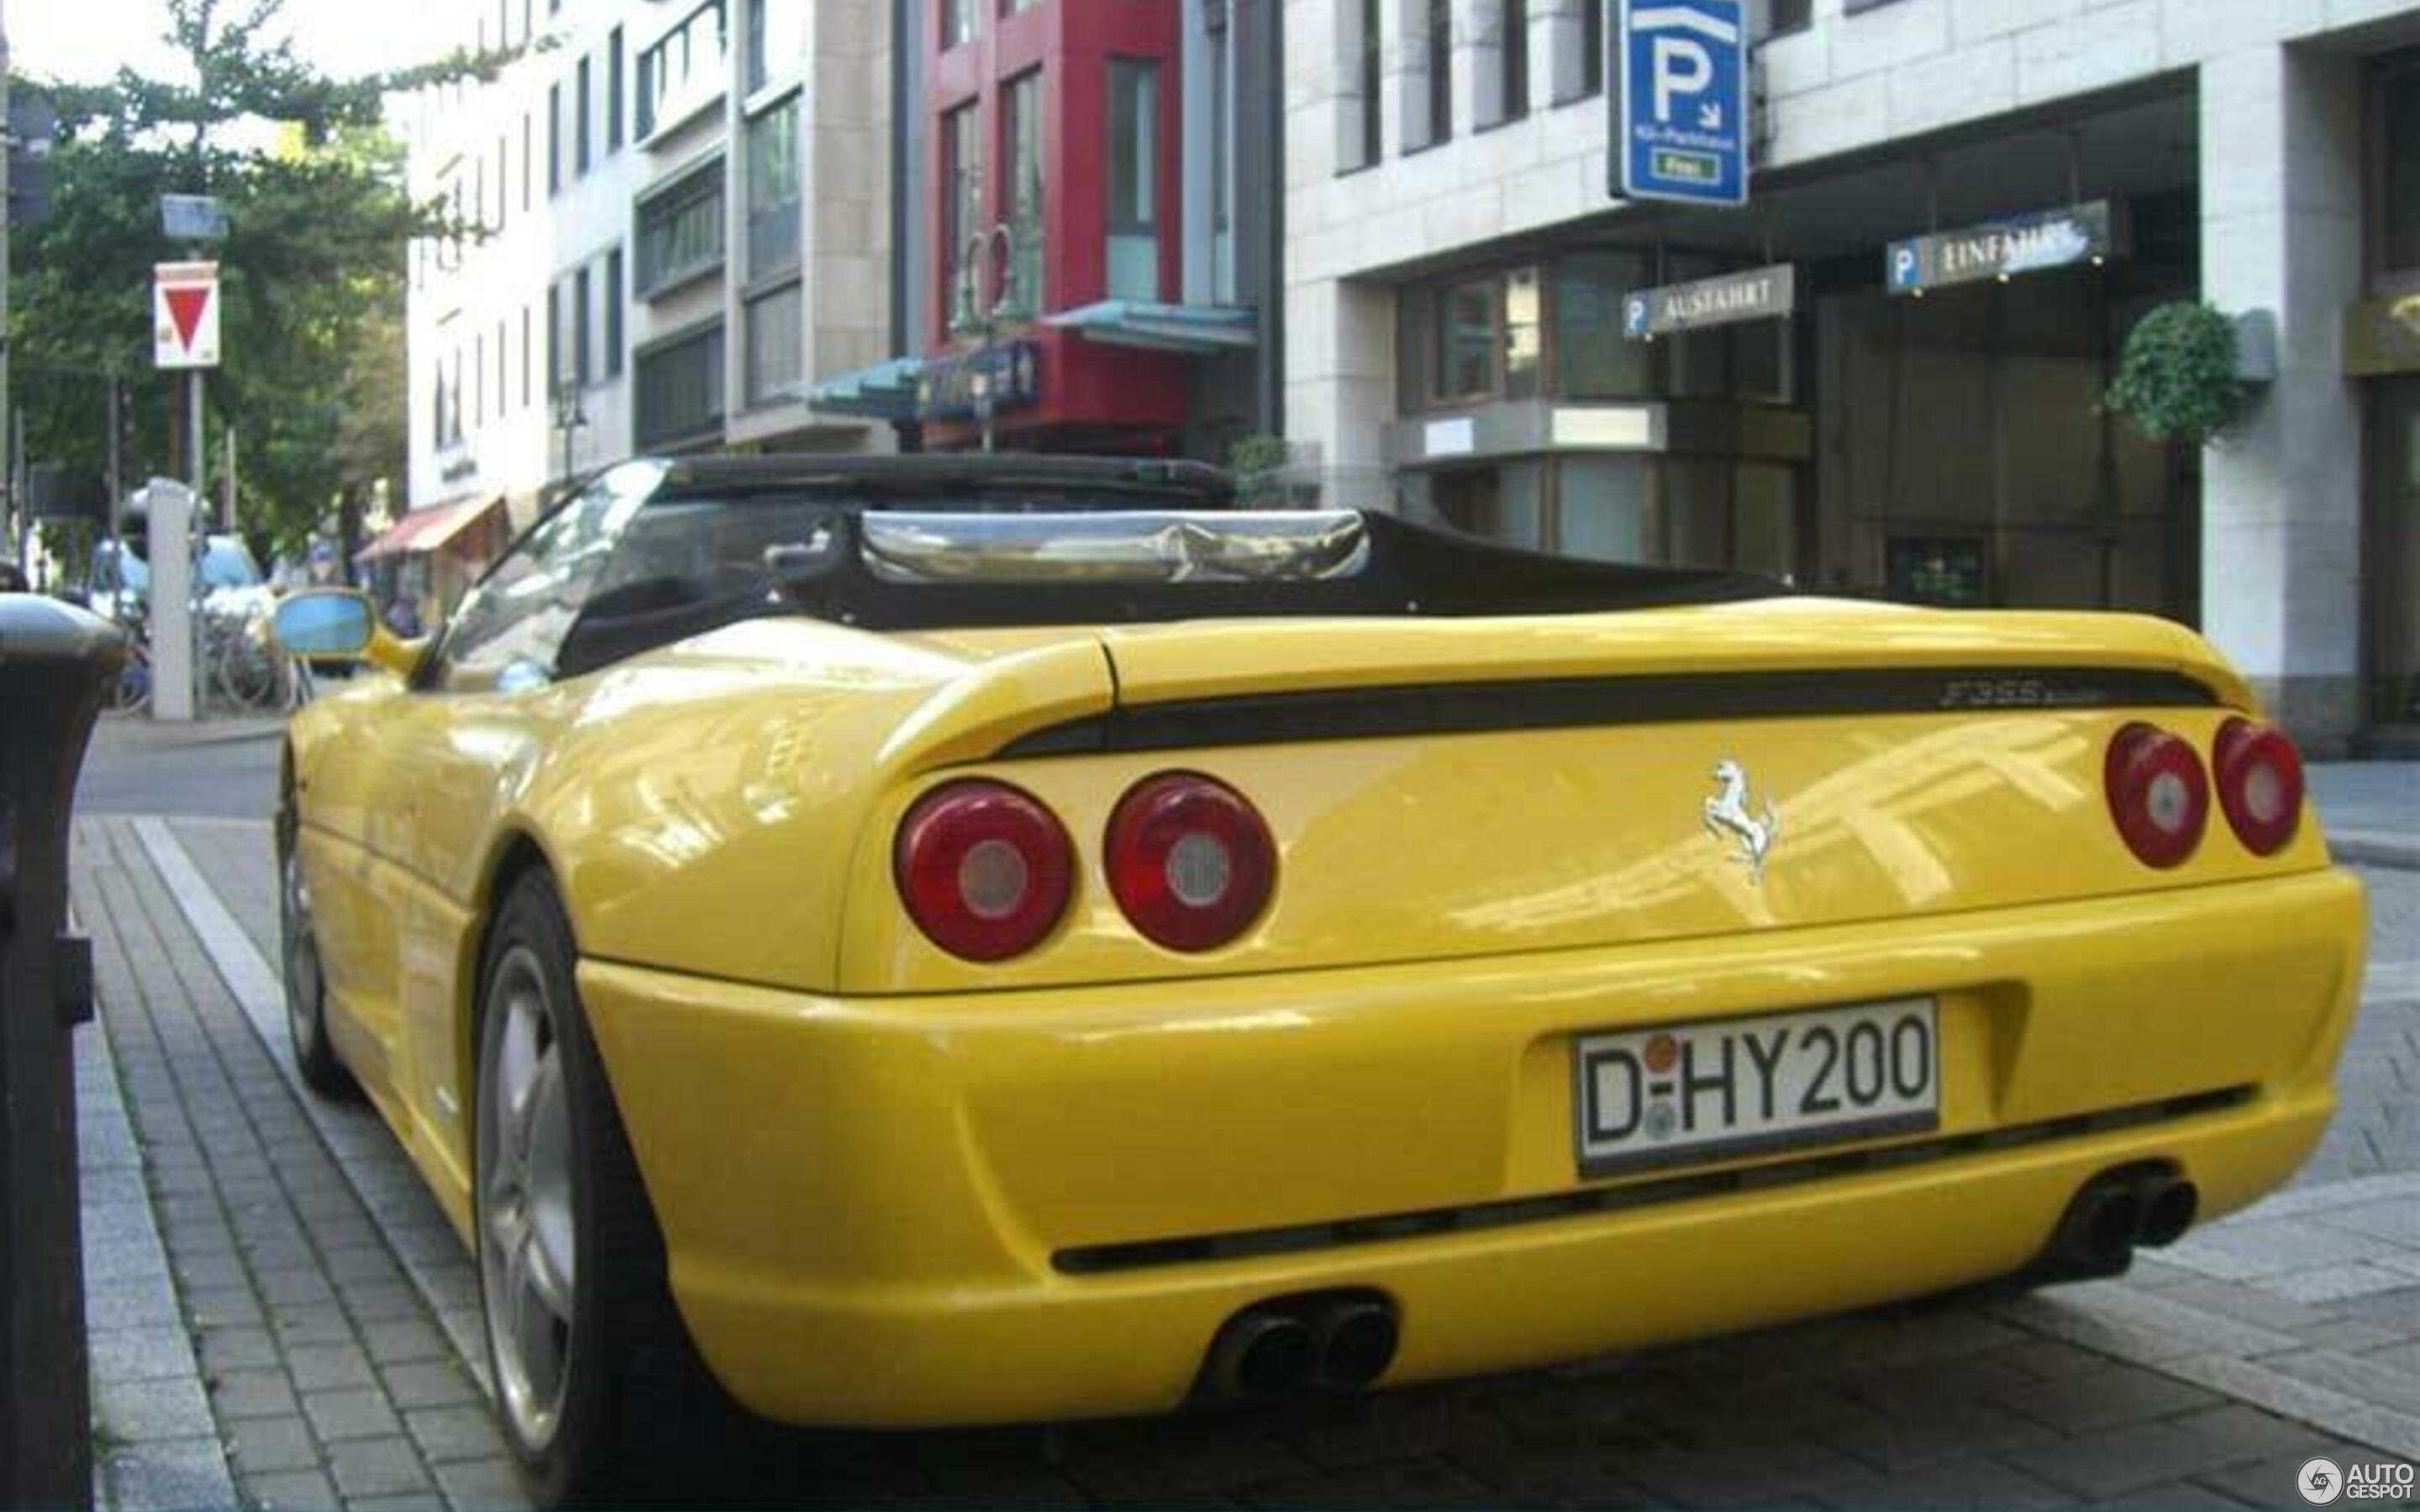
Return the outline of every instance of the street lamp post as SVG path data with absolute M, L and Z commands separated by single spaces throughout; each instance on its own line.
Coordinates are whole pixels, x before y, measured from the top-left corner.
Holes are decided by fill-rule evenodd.
M 576 382 L 558 385 L 553 400 L 553 424 L 562 432 L 562 478 L 567 487 L 573 470 L 573 443 L 576 431 L 587 424 Z
M 1032 319 L 1032 312 L 1016 262 L 1021 238 L 1031 238 L 1034 229 L 1028 216 L 1020 215 L 1016 222 L 1002 221 L 970 234 L 961 250 L 961 270 L 950 329 L 959 336 L 982 335 L 981 353 L 987 359 L 1001 325 L 1020 325 Z M 978 370 L 970 385 L 985 453 L 995 450 L 994 419 L 996 406 L 989 371 Z M 987 303 L 982 299 L 985 269 L 993 270 L 994 298 Z

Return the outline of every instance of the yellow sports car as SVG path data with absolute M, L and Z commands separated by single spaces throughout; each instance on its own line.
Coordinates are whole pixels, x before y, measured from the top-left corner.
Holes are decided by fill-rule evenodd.
M 1948 612 L 1794 595 L 1760 579 L 1533 556 L 1362 513 L 1235 511 L 1219 473 L 1184 464 L 958 457 L 638 462 L 611 471 L 534 527 L 427 643 L 395 643 L 351 594 L 297 594 L 278 613 L 288 651 L 387 666 L 293 717 L 279 831 L 294 1047 L 316 1087 L 359 1086 L 393 1125 L 477 1257 L 503 1419 L 538 1496 L 582 1500 L 721 1402 L 799 1423 L 907 1427 L 1160 1412 L 1198 1396 L 1362 1389 L 1646 1345 L 1987 1281 L 2102 1274 L 2283 1182 L 2320 1137 L 2362 973 L 2363 900 L 2308 813 L 2298 756 L 2209 644 L 2174 624 L 2114 614 Z

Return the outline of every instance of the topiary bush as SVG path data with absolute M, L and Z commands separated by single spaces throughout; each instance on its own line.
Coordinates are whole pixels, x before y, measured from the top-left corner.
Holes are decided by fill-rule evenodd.
M 2242 399 L 2242 386 L 2237 377 L 2236 326 L 2231 318 L 2209 303 L 2177 301 L 2154 308 L 2136 324 L 2126 339 L 2118 373 L 2105 396 L 2105 404 L 2150 440 L 2205 443 L 2233 422 Z

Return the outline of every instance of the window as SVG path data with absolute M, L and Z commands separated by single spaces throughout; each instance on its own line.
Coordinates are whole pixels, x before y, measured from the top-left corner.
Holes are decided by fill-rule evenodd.
M 548 386 L 551 393 L 560 393 L 568 381 L 569 357 L 566 349 L 564 282 L 559 279 L 549 285 L 548 292 Z
M 2378 247 L 2381 271 L 2420 271 L 2420 59 L 2406 57 L 2376 75 L 2377 120 L 2377 160 L 2381 165 Z
M 583 177 L 590 171 L 592 161 L 591 142 L 592 99 L 591 59 L 583 57 L 578 61 L 576 72 L 576 123 L 574 131 L 576 157 L 576 176 Z
M 752 408 L 789 397 L 785 392 L 801 378 L 804 350 L 802 292 L 801 284 L 794 281 L 774 291 L 751 299 L 746 305 L 746 338 L 744 374 L 746 403 Z
M 1160 253 L 1158 238 L 1159 64 L 1148 60 L 1112 59 L 1109 64 L 1109 142 L 1108 294 L 1114 299 L 1155 301 L 1160 297 Z
M 1445 142 L 1452 136 L 1452 113 L 1450 77 L 1451 30 L 1451 0 L 1428 0 L 1425 37 L 1427 130 L 1426 146 Z
M 753 0 L 747 8 L 747 31 L 744 58 L 744 89 L 751 93 L 763 87 L 769 76 L 767 38 L 767 12 L 769 0 Z
M 635 134 L 642 139 L 682 117 L 712 97 L 720 86 L 726 52 L 725 0 L 706 0 L 659 40 L 638 54 Z
M 1542 287 L 1537 269 L 1521 267 L 1505 274 L 1503 292 L 1503 393 L 1512 399 L 1535 397 L 1542 392 L 1544 346 Z
M 486 361 L 485 332 L 481 332 L 474 336 L 471 380 L 471 416 L 473 425 L 484 423 L 486 416 Z
M 525 303 L 521 312 L 520 332 L 520 404 L 526 409 L 535 399 L 533 383 L 534 368 L 532 354 L 534 325 L 534 307 Z
M 723 413 L 723 331 L 719 322 L 636 354 L 634 439 L 641 448 L 694 437 L 719 428 Z
M 1528 109 L 1528 23 L 1527 0 L 1499 0 L 1497 10 L 1498 28 L 1497 57 L 1498 121 L 1508 121 L 1524 116 Z
M 1211 214 L 1211 280 L 1213 300 L 1224 303 L 1234 299 L 1232 221 L 1232 141 L 1233 127 L 1231 55 L 1232 33 L 1222 21 L 1209 35 L 1210 141 L 1209 193 Z
M 1347 166 L 1364 166 L 1377 162 L 1383 155 L 1383 65 L 1381 18 L 1382 0 L 1355 0 L 1359 17 L 1357 50 L 1358 125 L 1359 134 L 1358 154 Z
M 1603 0 L 1584 0 L 1579 8 L 1580 21 L 1580 98 L 1600 94 L 1605 86 L 1606 39 L 1605 26 L 1606 7 Z
M 494 226 L 500 230 L 507 224 L 509 209 L 508 179 L 509 166 L 508 138 L 501 133 L 496 140 L 496 177 L 497 196 Z
M 495 413 L 500 420 L 508 412 L 510 402 L 509 397 L 507 328 L 506 321 L 501 317 L 495 322 L 494 347 L 497 360 L 495 375 Z
M 1489 277 L 1450 285 L 1442 291 L 1436 331 L 1437 348 L 1435 397 L 1442 400 L 1485 397 L 1495 393 L 1499 291 L 1497 280 Z
M 974 35 L 975 17 L 974 10 L 975 0 L 939 0 L 940 11 L 939 36 L 943 49 L 954 48 L 971 41 Z
M 575 271 L 572 285 L 572 326 L 573 380 L 581 388 L 588 388 L 594 371 L 591 357 L 592 311 L 592 285 L 590 268 L 583 266 Z
M 603 373 L 607 379 L 617 378 L 624 368 L 624 317 L 625 285 L 624 254 L 621 247 L 615 246 L 608 252 L 605 261 Z
M 472 201 L 474 207 L 474 224 L 480 231 L 488 230 L 486 190 L 487 184 L 487 163 L 484 155 L 474 155 Z
M 752 283 L 796 266 L 799 260 L 800 235 L 800 187 L 798 95 L 750 121 L 747 130 L 747 279 Z
M 521 124 L 521 202 L 524 213 L 533 209 L 534 151 L 533 119 L 529 113 L 524 113 Z
M 1554 271 L 1554 335 L 1559 395 L 1572 399 L 1605 400 L 1646 397 L 1653 392 L 1650 344 L 1627 338 L 1621 329 L 1622 302 L 1629 292 L 1646 284 L 1644 259 L 1637 252 L 1609 250 L 1570 254 L 1557 260 Z
M 639 204 L 637 211 L 636 296 L 648 299 L 672 285 L 720 266 L 724 255 L 722 162 L 717 158 Z
M 549 141 L 549 191 L 551 197 L 560 193 L 563 182 L 562 162 L 562 91 L 560 84 L 549 85 L 548 103 L 550 119 Z
M 981 225 L 981 164 L 975 104 L 970 103 L 947 113 L 942 119 L 942 263 L 948 281 L 945 286 L 945 309 L 954 309 L 970 269 L 967 261 L 969 241 Z
M 446 691 L 511 693 L 544 686 L 553 678 L 556 655 L 606 566 L 623 530 L 660 480 L 661 470 L 640 465 L 613 469 L 562 508 L 546 517 L 508 550 L 465 601 L 444 636 L 439 683 Z
M 625 44 L 623 27 L 617 24 L 610 31 L 607 54 L 606 107 L 606 147 L 609 154 L 618 150 L 624 143 L 625 109 Z
M 1002 103 L 1003 217 L 1012 229 L 1014 243 L 1013 277 L 1016 295 L 1026 309 L 1037 314 L 1047 308 L 1043 282 L 1043 103 L 1039 69 L 1019 76 L 1005 87 Z

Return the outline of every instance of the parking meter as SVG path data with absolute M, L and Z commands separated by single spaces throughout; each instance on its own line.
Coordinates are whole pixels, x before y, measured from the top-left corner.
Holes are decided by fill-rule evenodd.
M 78 769 L 104 691 L 125 661 L 124 637 L 113 625 L 73 606 L 29 594 L 0 594 L 0 1505 L 81 1507 L 90 1505 L 89 1395 L 85 1353 L 71 1029 L 91 1016 L 93 989 L 89 946 L 67 928 L 69 820 Z

